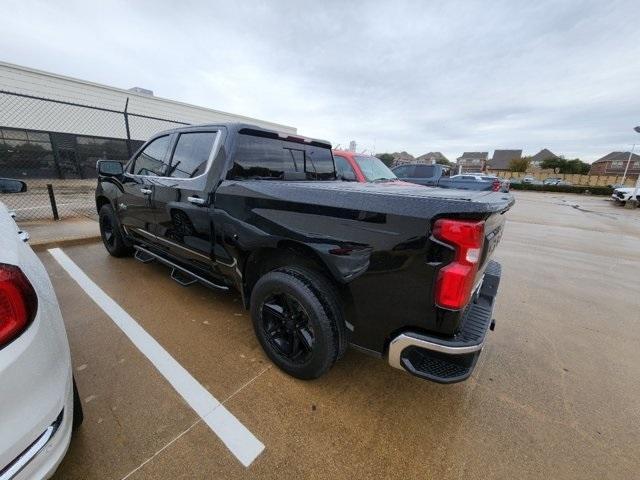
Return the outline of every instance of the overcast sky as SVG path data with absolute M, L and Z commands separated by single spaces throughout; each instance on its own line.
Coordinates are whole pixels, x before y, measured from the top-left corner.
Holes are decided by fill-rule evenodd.
M 123 88 L 139 86 L 154 90 L 155 95 L 298 127 L 300 133 L 345 145 L 354 138 L 359 148 L 380 152 L 406 150 L 414 155 L 440 150 L 451 160 L 467 150 L 491 151 L 497 148 L 522 148 L 529 155 L 546 146 L 558 154 L 591 161 L 612 150 L 627 150 L 640 136 L 631 130 L 640 123 L 640 1 L 415 2 L 387 1 L 370 2 L 284 1 L 256 2 L 166 1 L 36 2 L 25 0 L 3 0 L 0 60 Z

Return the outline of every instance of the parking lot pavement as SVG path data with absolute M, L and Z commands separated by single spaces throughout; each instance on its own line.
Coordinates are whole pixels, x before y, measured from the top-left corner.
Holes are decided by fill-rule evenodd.
M 249 318 L 236 294 L 211 291 L 199 286 L 185 288 L 170 280 L 165 266 L 109 257 L 101 244 L 68 247 L 63 251 L 266 446 L 251 466 L 245 468 L 105 313 L 100 310 L 47 252 L 39 253 L 54 282 L 69 333 L 76 378 L 85 409 L 85 422 L 77 433 L 56 477 L 61 479 L 244 478 L 633 478 L 640 467 L 638 425 L 640 421 L 640 335 L 637 273 L 640 269 L 640 210 L 628 211 L 594 197 L 519 192 L 496 258 L 503 263 L 503 277 L 495 313 L 498 327 L 490 335 L 474 375 L 466 382 L 448 386 L 424 382 L 392 369 L 384 362 L 351 350 L 325 377 L 311 382 L 298 381 L 271 367 L 254 336 Z

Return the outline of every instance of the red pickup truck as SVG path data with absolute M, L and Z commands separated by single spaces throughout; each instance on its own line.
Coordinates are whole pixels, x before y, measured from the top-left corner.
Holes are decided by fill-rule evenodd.
M 396 175 L 379 159 L 373 156 L 342 150 L 333 150 L 336 172 L 337 177 L 345 181 L 356 181 L 361 183 L 374 182 L 378 182 L 399 181 Z M 404 184 L 406 182 L 399 182 Z

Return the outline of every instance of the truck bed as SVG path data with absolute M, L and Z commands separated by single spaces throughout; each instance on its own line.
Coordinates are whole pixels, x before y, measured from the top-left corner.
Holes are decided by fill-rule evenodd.
M 217 191 L 217 195 L 257 196 L 274 200 L 281 199 L 288 202 L 344 209 L 374 212 L 380 214 L 391 214 L 411 216 L 415 218 L 430 219 L 441 214 L 458 213 L 490 214 L 508 209 L 513 205 L 514 199 L 509 193 L 433 188 L 415 185 L 395 183 L 318 182 L 275 181 L 263 180 L 241 181 L 223 181 Z

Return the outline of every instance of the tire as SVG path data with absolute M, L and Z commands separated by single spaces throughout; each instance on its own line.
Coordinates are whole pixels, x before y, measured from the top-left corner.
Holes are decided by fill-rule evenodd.
M 251 312 L 255 333 L 267 356 L 281 369 L 292 376 L 301 379 L 315 379 L 327 372 L 346 349 L 346 334 L 344 330 L 344 323 L 339 308 L 339 298 L 335 289 L 323 275 L 312 270 L 298 266 L 276 269 L 262 276 L 254 286 L 251 297 Z
M 83 423 L 84 416 L 83 411 L 81 400 L 76 385 L 75 378 L 73 378 L 73 416 L 72 429 L 75 430 Z
M 133 248 L 126 243 L 118 220 L 111 205 L 107 204 L 102 206 L 99 212 L 99 221 L 101 237 L 107 251 L 114 257 L 124 257 L 133 254 Z

